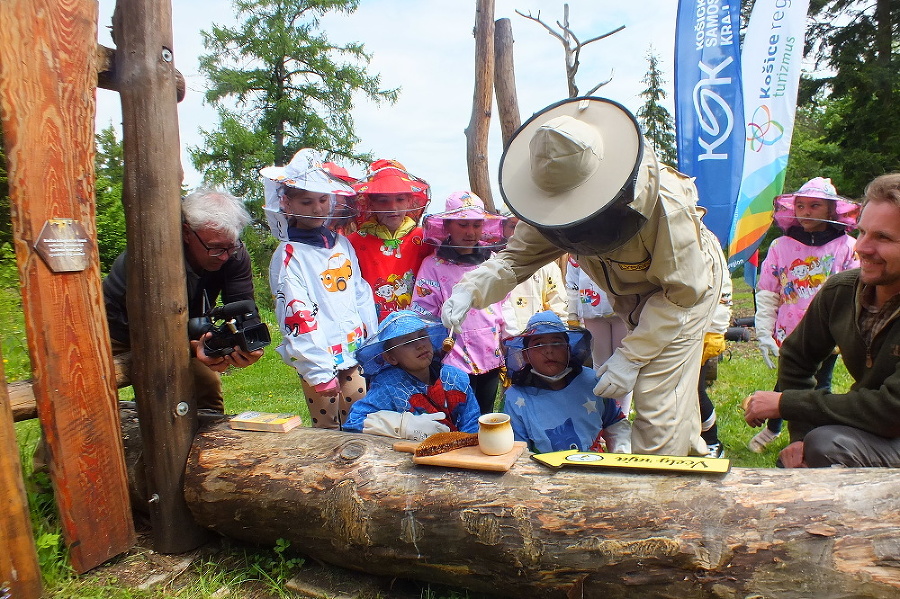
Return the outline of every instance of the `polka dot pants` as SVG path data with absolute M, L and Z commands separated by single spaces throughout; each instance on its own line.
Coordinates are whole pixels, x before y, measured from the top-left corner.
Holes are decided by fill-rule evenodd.
M 305 380 L 301 379 L 303 391 L 305 395 L 313 427 L 337 430 L 341 430 L 341 425 L 346 419 L 352 403 L 366 395 L 366 383 L 358 366 L 339 371 L 337 375 L 340 385 L 340 392 L 337 396 L 329 397 L 318 394 Z

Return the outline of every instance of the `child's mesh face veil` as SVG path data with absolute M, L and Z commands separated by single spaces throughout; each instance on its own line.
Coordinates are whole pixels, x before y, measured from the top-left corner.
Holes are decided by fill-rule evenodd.
M 429 338 L 427 331 L 423 328 L 420 332 L 412 333 L 389 339 L 384 342 L 384 352 L 388 352 L 395 348 L 418 342 Z
M 586 330 L 581 328 L 568 328 L 557 315 L 550 311 L 546 311 L 534 315 L 529 321 L 526 329 L 519 335 L 505 339 L 502 343 L 505 354 L 507 368 L 510 376 L 521 371 L 530 364 L 528 357 L 529 351 L 548 351 L 559 345 L 565 345 L 567 349 L 567 364 L 582 366 L 590 353 L 591 334 Z M 553 334 L 557 339 L 543 339 L 536 343 L 532 340 L 537 336 Z

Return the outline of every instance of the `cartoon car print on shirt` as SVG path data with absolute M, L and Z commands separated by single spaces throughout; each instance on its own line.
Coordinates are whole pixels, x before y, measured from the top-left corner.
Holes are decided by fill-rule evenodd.
M 319 274 L 324 287 L 329 292 L 341 292 L 347 290 L 348 282 L 352 275 L 352 267 L 351 262 L 347 256 L 343 253 L 334 253 L 328 260 L 327 264 L 328 268 Z
M 287 333 L 296 336 L 302 334 L 309 333 L 317 329 L 317 324 L 316 317 L 318 310 L 318 306 L 313 302 L 311 309 L 307 309 L 307 304 L 300 299 L 294 299 L 286 304 L 285 311 L 284 325 Z

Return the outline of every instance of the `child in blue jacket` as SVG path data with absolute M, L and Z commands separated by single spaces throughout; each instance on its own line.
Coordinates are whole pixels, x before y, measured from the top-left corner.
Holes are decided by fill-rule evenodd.
M 458 431 L 472 433 L 478 432 L 479 407 L 466 373 L 451 365 L 441 364 L 441 344 L 449 333 L 440 323 L 426 319 L 411 310 L 401 310 L 390 314 L 383 320 L 376 335 L 367 340 L 357 351 L 356 358 L 362 366 L 364 375 L 370 377 L 370 386 L 367 395 L 354 403 L 342 430 L 376 434 L 419 441 L 436 432 Z
M 567 328 L 556 314 L 549 310 L 532 315 L 524 332 L 503 342 L 511 386 L 506 390 L 504 409 L 510 416 L 516 440 L 527 442 L 534 452 L 542 453 L 574 449 L 582 451 L 604 451 L 618 453 L 631 453 L 630 424 L 615 399 L 595 396 L 592 392 L 597 380 L 594 371 L 582 366 L 591 350 L 591 335 L 586 329 Z

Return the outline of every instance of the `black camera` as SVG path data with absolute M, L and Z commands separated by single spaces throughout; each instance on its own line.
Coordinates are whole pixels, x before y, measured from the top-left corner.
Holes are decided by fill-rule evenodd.
M 261 321 L 255 302 L 251 300 L 243 300 L 215 307 L 202 316 L 188 319 L 188 332 L 190 339 L 197 340 L 209 331 L 213 335 L 204 341 L 204 353 L 210 357 L 221 357 L 232 353 L 235 347 L 239 347 L 242 351 L 251 352 L 271 344 L 271 338 L 267 325 Z

